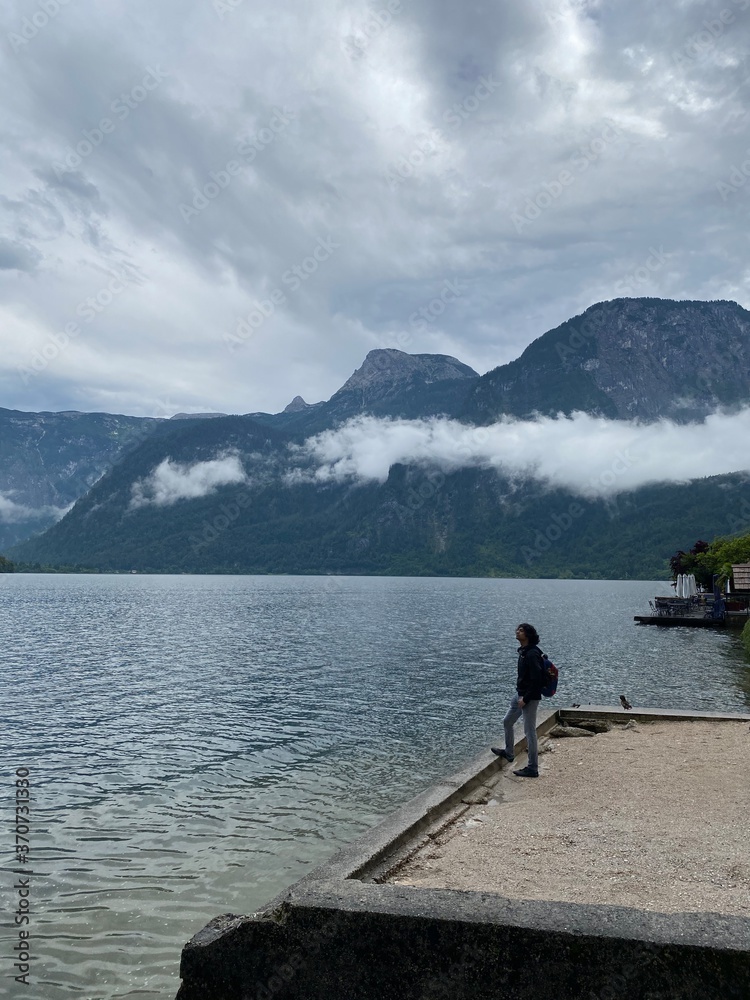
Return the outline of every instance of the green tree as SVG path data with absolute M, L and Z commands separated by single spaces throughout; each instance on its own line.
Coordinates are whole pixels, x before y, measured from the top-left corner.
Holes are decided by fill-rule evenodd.
M 725 585 L 731 574 L 733 564 L 746 562 L 750 561 L 750 533 L 736 537 L 722 537 L 714 539 L 707 549 L 694 557 L 696 569 L 700 571 L 703 582 L 710 582 L 714 574 L 718 576 L 720 585 Z
M 745 625 L 741 634 L 741 637 L 748 657 L 750 657 L 750 619 Z

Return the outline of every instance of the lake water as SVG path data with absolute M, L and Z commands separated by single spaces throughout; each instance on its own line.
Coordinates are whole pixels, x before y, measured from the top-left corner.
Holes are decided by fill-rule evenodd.
M 32 969 L 30 988 L 13 982 L 12 949 L 18 934 L 4 925 L 1 994 L 33 1000 L 171 999 L 177 991 L 180 947 L 216 914 L 252 912 L 398 805 L 497 740 L 515 676 L 515 625 L 529 620 L 541 631 L 541 645 L 561 668 L 560 692 L 550 704 L 613 703 L 625 692 L 634 705 L 747 712 L 750 701 L 750 672 L 737 634 L 635 626 L 632 620 L 655 594 L 669 592 L 664 583 L 397 578 L 77 576 L 14 575 L 0 581 L 1 676 L 3 691 L 4 912 L 15 912 L 12 802 L 16 768 L 28 767 L 33 795 L 30 834 Z

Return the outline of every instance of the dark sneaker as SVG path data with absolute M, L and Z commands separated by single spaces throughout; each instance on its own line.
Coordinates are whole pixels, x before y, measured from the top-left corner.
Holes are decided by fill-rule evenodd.
M 514 757 L 509 754 L 505 749 L 501 749 L 496 747 L 492 747 L 490 748 L 493 753 L 509 762 L 513 762 Z
M 514 774 L 520 777 L 524 777 L 537 778 L 539 775 L 538 771 L 527 766 L 523 768 L 513 771 Z

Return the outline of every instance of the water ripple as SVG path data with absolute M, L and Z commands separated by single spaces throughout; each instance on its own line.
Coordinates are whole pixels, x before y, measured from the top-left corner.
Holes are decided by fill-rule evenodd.
M 437 777 L 449 773 L 496 738 L 514 678 L 514 629 L 519 620 L 533 620 L 562 672 L 561 702 L 613 702 L 623 690 L 635 704 L 742 711 L 750 704 L 749 672 L 736 636 L 699 630 L 635 628 L 631 619 L 664 584 L 571 581 L 450 580 L 16 575 L 1 592 L 0 615 L 4 648 L 0 674 L 7 696 L 3 706 L 3 760 L 31 768 L 35 979 L 45 1000 L 171 997 L 176 993 L 180 946 L 219 912 L 251 912 Z

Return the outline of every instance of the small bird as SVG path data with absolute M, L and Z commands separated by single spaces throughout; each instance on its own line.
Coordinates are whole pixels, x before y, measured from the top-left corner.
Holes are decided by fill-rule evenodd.
M 577 708 L 580 707 L 580 703 L 572 703 L 571 707 L 573 708 Z
M 621 705 L 624 709 L 629 711 L 633 708 L 631 704 L 624 695 L 620 695 L 619 698 Z

